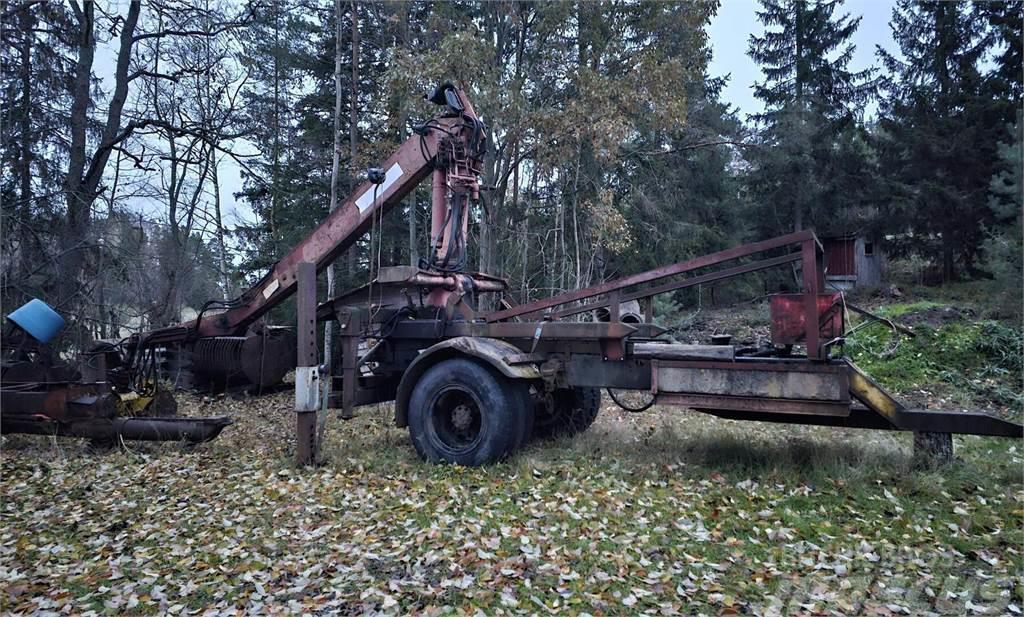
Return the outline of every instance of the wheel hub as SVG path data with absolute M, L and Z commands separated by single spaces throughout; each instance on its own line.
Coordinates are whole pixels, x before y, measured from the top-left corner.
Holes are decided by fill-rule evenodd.
M 452 411 L 452 422 L 455 429 L 459 431 L 466 431 L 471 427 L 473 419 L 473 414 L 471 409 L 466 404 L 458 404 Z
M 549 415 L 554 416 L 557 412 L 556 401 L 553 392 L 549 391 L 544 394 L 543 398 L 544 406 L 548 414 Z

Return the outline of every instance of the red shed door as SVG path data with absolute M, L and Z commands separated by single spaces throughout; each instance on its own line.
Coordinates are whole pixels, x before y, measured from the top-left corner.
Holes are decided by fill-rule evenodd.
M 856 274 L 855 263 L 855 239 L 837 238 L 829 239 L 824 243 L 825 261 L 828 275 L 837 276 L 852 276 Z

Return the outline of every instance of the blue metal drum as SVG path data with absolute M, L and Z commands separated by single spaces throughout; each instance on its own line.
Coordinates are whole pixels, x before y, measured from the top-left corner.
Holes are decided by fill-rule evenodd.
M 47 343 L 55 337 L 65 326 L 65 320 L 46 303 L 38 299 L 33 299 L 6 316 L 41 343 Z

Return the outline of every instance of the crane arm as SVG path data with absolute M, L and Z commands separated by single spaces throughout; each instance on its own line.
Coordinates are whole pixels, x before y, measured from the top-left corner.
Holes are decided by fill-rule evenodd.
M 428 100 L 446 106 L 445 111 L 419 127 L 382 166 L 383 173 L 376 182 L 365 181 L 285 256 L 255 285 L 230 304 L 230 309 L 215 315 L 205 316 L 176 328 L 179 332 L 183 326 L 190 336 L 225 336 L 239 333 L 295 292 L 297 285 L 297 269 L 300 262 L 314 262 L 319 273 L 352 245 L 370 228 L 374 216 L 383 215 L 400 202 L 433 172 L 435 176 L 433 197 L 434 211 L 450 209 L 452 200 L 478 199 L 479 191 L 477 176 L 480 172 L 486 139 L 482 124 L 464 92 L 445 83 Z M 435 251 L 446 249 L 450 240 L 447 231 L 435 237 Z M 457 233 L 465 233 L 463 225 L 450 226 Z M 166 337 L 158 336 L 151 340 L 165 342 Z

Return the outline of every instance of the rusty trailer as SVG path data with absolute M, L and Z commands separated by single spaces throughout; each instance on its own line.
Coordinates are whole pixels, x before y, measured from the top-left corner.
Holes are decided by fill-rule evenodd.
M 572 434 L 585 430 L 597 415 L 602 390 L 640 392 L 656 405 L 682 407 L 729 419 L 888 430 L 914 431 L 951 452 L 951 433 L 1021 438 L 1022 426 L 980 413 L 944 412 L 906 408 L 841 354 L 845 324 L 842 294 L 823 293 L 821 246 L 811 230 L 739 247 L 519 306 L 508 306 L 492 312 L 476 312 L 470 294 L 450 291 L 442 307 L 416 302 L 437 290 L 425 273 L 403 268 L 382 271 L 371 288 L 345 294 L 319 306 L 316 318 L 338 320 L 342 353 L 330 371 L 329 406 L 341 409 L 343 418 L 353 417 L 357 405 L 394 400 L 396 425 L 409 428 L 414 444 L 426 459 L 481 465 L 507 454 L 523 443 L 522 431 L 544 434 Z M 802 293 L 774 295 L 770 298 L 771 344 L 753 351 L 728 344 L 684 345 L 668 341 L 653 319 L 652 296 L 793 263 L 800 266 Z M 635 299 L 645 307 L 645 324 L 619 322 L 616 307 Z M 462 377 L 467 365 L 475 366 L 477 376 L 490 375 L 486 388 Z M 611 321 L 568 321 L 575 316 L 593 313 L 604 308 Z M 493 425 L 511 432 L 502 439 L 486 435 Z M 496 422 L 490 416 L 524 416 L 523 420 Z M 492 388 L 509 391 L 493 397 Z
M 940 436 L 930 441 L 949 443 L 952 432 L 1021 438 L 1022 426 L 984 415 L 907 409 L 843 357 L 845 298 L 825 290 L 821 243 L 807 229 L 515 306 L 501 277 L 468 271 L 467 228 L 470 214 L 478 207 L 488 139 L 485 128 L 463 89 L 444 83 L 426 97 L 440 108 L 358 187 L 250 289 L 231 301 L 210 301 L 193 321 L 134 335 L 111 362 L 105 381 L 129 385 L 146 383 L 137 372 L 156 349 L 174 355 L 202 381 L 224 383 L 235 379 L 269 387 L 290 367 L 296 367 L 297 455 L 301 464 L 314 458 L 314 413 L 324 405 L 341 410 L 341 418 L 352 418 L 358 405 L 394 400 L 396 424 L 408 428 L 417 451 L 428 460 L 480 465 L 506 457 L 533 437 L 577 433 L 589 427 L 600 410 L 602 389 L 621 402 L 617 392 L 631 391 L 648 400 L 629 408 L 635 410 L 659 405 L 687 407 L 725 418 L 907 431 Z M 772 340 L 756 350 L 736 346 L 721 338 L 706 345 L 678 345 L 655 322 L 653 296 L 783 266 L 800 272 L 800 293 L 774 296 L 771 301 Z M 429 177 L 432 198 L 429 252 L 417 266 L 375 267 L 371 283 L 317 304 L 316 276 Z M 267 313 L 297 292 L 296 353 L 286 349 L 289 339 L 264 324 Z M 317 322 L 336 322 L 331 365 L 321 365 L 316 343 Z

